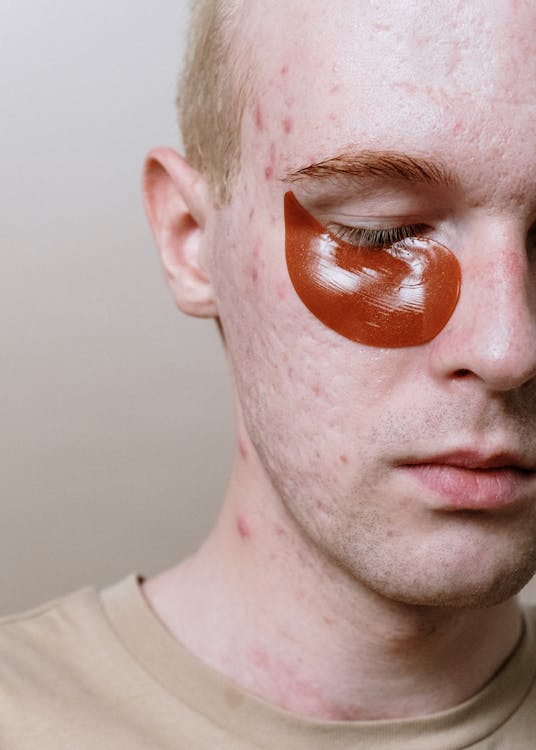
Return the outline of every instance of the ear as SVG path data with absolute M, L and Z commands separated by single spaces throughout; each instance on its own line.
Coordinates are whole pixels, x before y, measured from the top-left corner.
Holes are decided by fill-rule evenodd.
M 216 317 L 217 313 L 212 286 L 203 266 L 203 250 L 206 237 L 205 226 L 209 202 L 208 192 L 204 178 L 184 160 L 179 154 L 168 148 L 156 148 L 149 153 L 144 169 L 143 188 L 146 211 L 159 251 L 162 264 L 176 303 L 181 310 L 190 315 L 201 317 Z

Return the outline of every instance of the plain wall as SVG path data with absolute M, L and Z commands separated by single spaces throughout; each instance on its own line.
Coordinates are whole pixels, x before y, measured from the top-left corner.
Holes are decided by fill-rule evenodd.
M 0 193 L 1 197 L 0 352 L 1 446 L 0 613 L 24 608 L 87 583 L 106 584 L 134 570 L 149 574 L 169 565 L 195 548 L 212 521 L 224 489 L 232 445 L 231 412 L 226 368 L 214 322 L 189 319 L 178 312 L 167 290 L 142 207 L 139 176 L 147 149 L 156 145 L 180 146 L 174 107 L 176 80 L 183 54 L 187 3 L 176 0 L 16 0 L 0 2 Z
M 144 155 L 152 145 L 179 145 L 174 108 L 175 84 L 183 53 L 187 2 L 177 0 L 0 0 L 0 193 L 2 198 L 0 300 L 1 497 L 0 552 L 0 613 L 25 608 L 89 582 L 102 586 L 134 570 L 148 575 L 175 562 L 196 548 L 214 517 L 224 489 L 233 440 L 228 380 L 217 334 L 211 321 L 191 321 L 177 312 L 166 289 L 140 202 L 140 176 Z

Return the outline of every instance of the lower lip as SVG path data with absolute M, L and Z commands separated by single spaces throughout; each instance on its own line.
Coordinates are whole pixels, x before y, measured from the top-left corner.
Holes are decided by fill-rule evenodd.
M 534 480 L 535 473 L 514 468 L 471 469 L 445 464 L 431 464 L 408 465 L 401 467 L 419 482 L 442 498 L 440 509 L 445 510 L 496 510 L 508 507 L 527 498 L 529 486 Z

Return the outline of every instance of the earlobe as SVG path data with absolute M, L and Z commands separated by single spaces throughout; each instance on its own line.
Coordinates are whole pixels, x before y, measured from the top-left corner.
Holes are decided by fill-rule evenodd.
M 217 317 L 212 286 L 203 265 L 203 250 L 206 239 L 205 228 L 209 197 L 203 177 L 184 160 L 179 154 L 168 148 L 156 148 L 149 153 L 144 169 L 143 188 L 146 211 L 160 255 L 162 265 L 177 305 L 185 313 L 200 317 Z

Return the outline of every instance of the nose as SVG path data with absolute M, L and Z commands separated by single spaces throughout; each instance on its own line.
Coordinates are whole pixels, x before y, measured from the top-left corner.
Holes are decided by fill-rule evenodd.
M 536 378 L 536 259 L 528 255 L 524 241 L 509 242 L 506 248 L 503 235 L 503 242 L 488 236 L 486 243 L 482 237 L 468 246 L 476 249 L 465 251 L 461 259 L 462 271 L 462 288 L 458 304 L 447 326 L 432 343 L 434 367 L 438 375 L 452 379 L 463 379 L 479 380 L 491 391 L 507 391 L 519 388 Z

